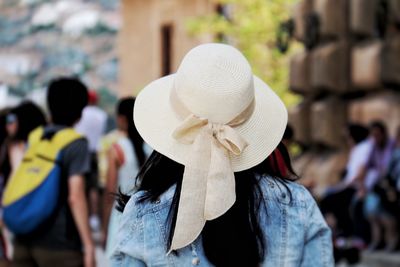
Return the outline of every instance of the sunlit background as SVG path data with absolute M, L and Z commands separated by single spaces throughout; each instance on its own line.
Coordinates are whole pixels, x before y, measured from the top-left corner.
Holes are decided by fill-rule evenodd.
M 321 197 L 326 188 L 339 181 L 348 158 L 348 147 L 345 141 L 344 128 L 347 122 L 356 122 L 366 125 L 376 119 L 382 120 L 388 128 L 390 135 L 394 136 L 400 123 L 400 0 L 189 0 L 20 0 L 0 0 L 0 109 L 17 105 L 23 99 L 31 99 L 45 109 L 45 90 L 49 80 L 59 76 L 78 76 L 92 89 L 98 91 L 101 107 L 111 115 L 118 97 L 137 94 L 147 83 L 159 77 L 175 72 L 183 56 L 194 46 L 200 43 L 215 41 L 229 43 L 238 47 L 249 60 L 255 73 L 266 81 L 281 97 L 288 107 L 290 116 L 289 121 L 294 131 L 294 141 L 290 148 L 295 160 L 295 168 L 302 178 L 300 182 L 307 186 L 317 198 Z M 400 266 L 399 255 L 367 256 L 366 266 Z M 383 261 L 390 258 L 394 265 Z

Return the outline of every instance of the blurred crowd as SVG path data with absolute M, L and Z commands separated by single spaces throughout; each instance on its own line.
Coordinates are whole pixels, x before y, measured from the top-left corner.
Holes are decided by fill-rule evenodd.
M 116 224 L 119 214 L 114 208 L 115 193 L 119 191 L 126 193 L 135 188 L 135 175 L 151 151 L 144 143 L 134 126 L 133 117 L 134 97 L 121 98 L 115 108 L 115 116 L 110 116 L 98 106 L 99 98 L 96 91 L 87 89 L 83 83 L 74 78 L 60 78 L 51 82 L 48 88 L 47 97 L 48 112 L 44 112 L 42 108 L 30 101 L 24 101 L 16 106 L 0 110 L 0 192 L 2 196 L 8 182 L 18 175 L 17 169 L 27 160 L 24 155 L 30 146 L 31 135 L 39 128 L 43 129 L 42 139 L 52 136 L 65 129 L 72 129 L 84 137 L 68 144 L 60 151 L 63 153 L 62 168 L 66 169 L 63 174 L 68 182 L 67 193 L 57 206 L 51 227 L 36 230 L 28 235 L 12 233 L 1 219 L 0 248 L 0 266 L 23 266 L 35 266 L 29 263 L 29 259 L 42 262 L 40 266 L 65 266 L 80 266 L 80 263 L 71 265 L 70 258 L 81 259 L 85 266 L 94 266 L 94 247 L 101 245 L 109 255 L 116 232 Z M 54 256 L 54 246 L 59 251 L 65 252 L 61 257 L 65 263 L 60 262 L 60 258 Z M 82 247 L 85 252 L 82 257 L 67 253 L 68 250 L 80 253 Z M 38 247 L 40 251 L 36 251 L 31 247 Z M 110 124 L 117 127 L 109 127 Z
M 351 124 L 347 126 L 346 135 L 350 150 L 347 164 L 342 176 L 342 180 L 337 184 L 327 189 L 320 203 L 320 208 L 332 230 L 334 239 L 336 259 L 346 258 L 350 263 L 358 261 L 360 250 L 366 249 L 370 251 L 383 250 L 387 252 L 394 252 L 399 249 L 400 205 L 400 127 L 396 136 L 390 136 L 384 123 L 380 121 L 374 121 L 369 125 Z

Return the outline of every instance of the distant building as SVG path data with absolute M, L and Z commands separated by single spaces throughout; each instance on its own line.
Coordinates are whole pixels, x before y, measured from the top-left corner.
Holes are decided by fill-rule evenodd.
M 122 5 L 122 13 L 123 25 L 120 32 L 119 45 L 119 58 L 120 62 L 119 85 L 119 90 L 121 95 L 130 95 L 135 94 L 148 83 L 153 80 L 164 75 L 175 72 L 183 56 L 194 46 L 201 43 L 211 41 L 210 37 L 200 37 L 189 36 L 186 29 L 186 21 L 191 18 L 201 15 L 209 14 L 218 8 L 212 0 L 123 0 Z

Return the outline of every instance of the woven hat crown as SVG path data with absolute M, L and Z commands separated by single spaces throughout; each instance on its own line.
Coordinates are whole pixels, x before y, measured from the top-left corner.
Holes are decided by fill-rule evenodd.
M 184 105 L 195 115 L 207 119 L 212 122 L 224 124 L 230 121 L 247 108 L 254 98 L 254 85 L 253 76 L 250 65 L 244 56 L 234 47 L 222 44 L 205 44 L 196 47 L 190 51 L 183 60 L 176 74 L 174 85 L 177 95 Z

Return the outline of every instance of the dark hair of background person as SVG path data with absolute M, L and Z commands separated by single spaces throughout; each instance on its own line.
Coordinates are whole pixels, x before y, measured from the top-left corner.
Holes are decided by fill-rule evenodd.
M 51 115 L 51 119 L 52 123 L 60 125 L 68 126 L 72 126 L 80 119 L 82 112 L 84 108 L 88 103 L 88 90 L 86 86 L 76 78 L 61 77 L 54 80 L 50 83 L 47 94 L 47 102 L 49 110 Z
M 11 167 L 8 156 L 7 147 L 7 132 L 6 128 L 7 114 L 9 113 L 9 109 L 5 109 L 0 111 L 0 173 L 2 177 L 3 181 L 0 181 L 1 184 L 4 185 L 6 184 L 8 178 L 11 171 Z
M 9 114 L 9 109 L 2 109 L 4 110 L 0 110 L 0 147 L 1 147 L 6 139 L 7 135 L 6 125 L 7 117 L 8 112 Z
M 120 100 L 117 106 L 116 112 L 117 114 L 125 117 L 127 121 L 128 125 L 128 136 L 134 148 L 136 156 L 138 160 L 139 166 L 140 168 L 144 164 L 146 159 L 144 150 L 143 146 L 144 142 L 142 138 L 139 134 L 135 126 L 133 116 L 133 110 L 135 102 L 135 98 L 131 97 L 127 97 Z
M 377 121 L 379 120 L 371 122 L 369 126 L 371 130 L 372 129 L 379 129 L 383 135 L 387 135 L 387 129 L 385 125 L 382 121 Z
M 262 227 L 259 223 L 259 212 L 262 207 L 267 213 L 267 206 L 264 202 L 264 197 L 259 183 L 266 175 L 272 177 L 272 181 L 286 188 L 291 199 L 291 193 L 286 183 L 294 180 L 293 177 L 297 177 L 291 166 L 289 155 L 282 142 L 277 148 L 281 154 L 287 168 L 286 177 L 278 172 L 279 168 L 275 160 L 268 159 L 256 166 L 247 170 L 235 173 L 236 187 L 236 202 L 223 216 L 211 221 L 207 221 L 202 232 L 202 240 L 205 253 L 208 260 L 217 267 L 224 266 L 259 266 L 267 252 Z M 175 226 L 184 170 L 184 166 L 155 151 L 154 151 L 140 171 L 137 177 L 140 191 L 146 192 L 139 202 L 150 201 L 155 201 L 175 183 L 176 189 L 169 212 L 167 224 L 168 242 L 167 252 L 171 244 Z M 122 212 L 130 197 L 120 193 L 118 199 L 118 209 Z
M 26 142 L 31 131 L 40 126 L 45 126 L 47 122 L 43 110 L 35 104 L 29 101 L 27 101 L 22 103 L 10 111 L 11 114 L 15 114 L 17 118 L 17 124 L 18 122 L 17 131 L 12 140 L 22 141 Z
M 363 141 L 367 138 L 369 134 L 369 130 L 365 127 L 361 125 L 357 124 L 349 124 L 347 127 L 350 138 L 353 140 L 355 144 L 357 144 Z
M 292 127 L 288 124 L 286 127 L 284 134 L 282 139 L 287 140 L 292 140 L 294 136 L 294 131 Z

